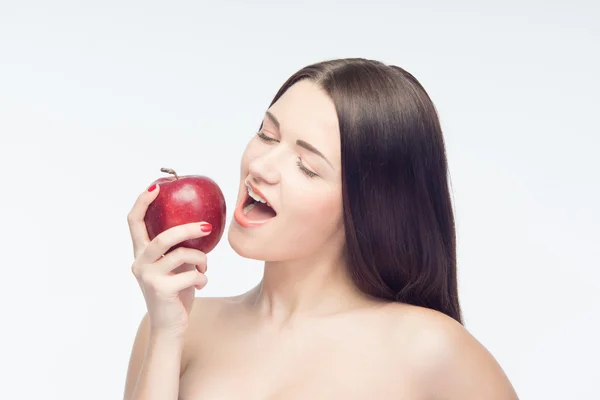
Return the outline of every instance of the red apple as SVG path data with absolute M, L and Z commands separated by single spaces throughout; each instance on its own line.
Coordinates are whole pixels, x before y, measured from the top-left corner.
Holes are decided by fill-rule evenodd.
M 161 168 L 162 171 L 174 176 L 159 178 L 152 183 L 159 183 L 160 190 L 156 199 L 149 205 L 144 220 L 151 241 L 160 233 L 175 226 L 196 222 L 209 222 L 212 226 L 212 231 L 207 236 L 186 240 L 175 245 L 166 252 L 168 253 L 180 247 L 197 249 L 208 254 L 219 242 L 224 232 L 226 215 L 226 203 L 220 187 L 210 178 L 198 175 L 179 176 L 170 168 Z

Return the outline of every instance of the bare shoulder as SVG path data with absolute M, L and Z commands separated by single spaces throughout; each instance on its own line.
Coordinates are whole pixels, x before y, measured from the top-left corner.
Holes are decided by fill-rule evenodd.
M 518 400 L 517 395 L 503 370 L 491 353 L 456 320 L 440 312 L 426 308 L 393 303 L 388 309 L 388 316 L 394 320 L 394 343 L 390 346 L 409 359 L 417 372 L 418 380 L 422 379 L 422 386 L 426 391 L 424 397 L 430 399 L 459 399 Z

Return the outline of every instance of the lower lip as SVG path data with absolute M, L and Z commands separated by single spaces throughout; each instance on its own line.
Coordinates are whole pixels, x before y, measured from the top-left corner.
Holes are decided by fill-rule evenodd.
M 247 217 L 243 212 L 243 206 L 246 201 L 249 198 L 245 197 L 236 207 L 234 214 L 234 220 L 241 226 L 245 228 L 250 228 L 262 226 L 274 219 L 277 216 L 261 221 L 253 221 L 247 218 Z

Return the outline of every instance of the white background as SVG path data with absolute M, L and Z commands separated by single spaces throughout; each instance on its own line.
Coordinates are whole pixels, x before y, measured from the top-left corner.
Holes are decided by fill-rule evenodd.
M 457 219 L 460 292 L 467 328 L 496 356 L 522 399 L 599 399 L 600 360 L 599 181 L 600 6 L 592 1 L 405 2 L 355 1 L 343 5 L 324 0 L 295 2 L 209 2 L 104 1 L 0 1 L 0 225 L 1 266 L 0 287 L 0 399 L 121 399 L 131 344 L 146 305 L 130 268 L 133 259 L 126 216 L 137 195 L 159 176 L 163 165 L 184 174 L 206 174 L 220 183 L 228 204 L 228 226 L 238 186 L 240 155 L 276 91 L 288 76 L 309 63 L 340 57 L 366 57 L 398 65 L 415 75 L 431 96 L 439 112 L 446 139 Z M 226 235 L 209 257 L 209 284 L 198 296 L 228 296 L 247 290 L 261 279 L 261 263 L 241 258 L 228 246 Z

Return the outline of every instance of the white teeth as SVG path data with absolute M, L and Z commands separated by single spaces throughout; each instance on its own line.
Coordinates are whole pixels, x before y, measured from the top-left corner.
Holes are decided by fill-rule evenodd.
M 251 188 L 249 188 L 248 191 L 249 194 L 254 200 L 259 201 L 263 203 L 266 203 L 266 201 L 261 197 L 257 194 L 253 192 Z
M 270 204 L 260 196 L 254 192 L 253 192 L 252 188 L 248 185 L 247 184 L 248 193 L 250 197 L 256 201 L 266 204 L 269 206 L 270 206 Z
M 243 214 L 245 215 L 256 206 L 256 203 L 253 203 L 243 208 Z

